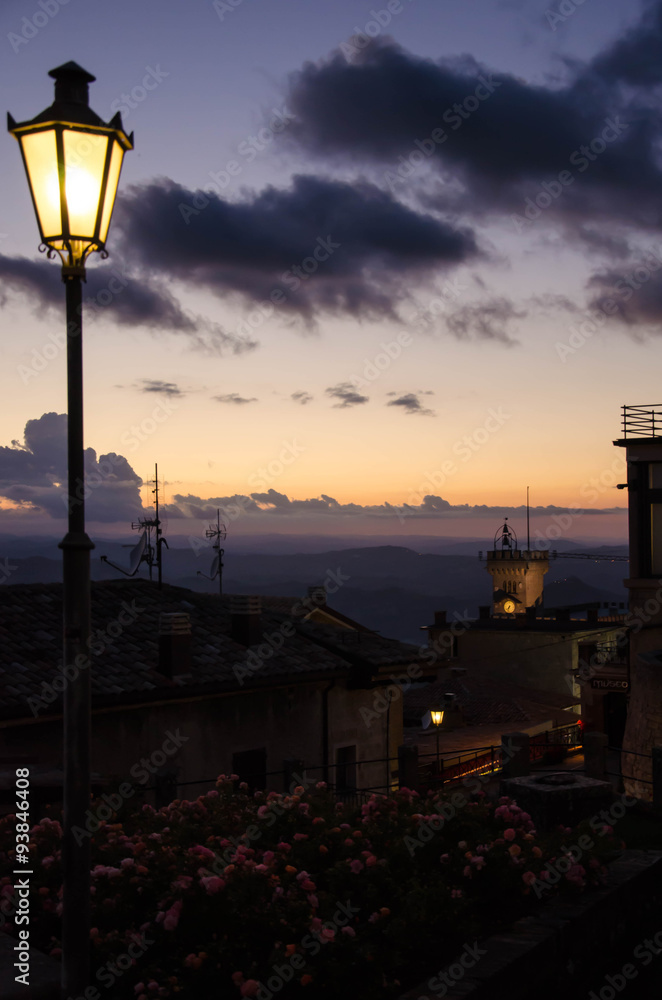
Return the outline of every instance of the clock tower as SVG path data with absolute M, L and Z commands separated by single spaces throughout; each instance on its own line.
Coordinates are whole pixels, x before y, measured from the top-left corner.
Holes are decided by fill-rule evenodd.
M 549 567 L 549 555 L 547 551 L 519 549 L 516 534 L 508 524 L 506 517 L 505 522 L 495 535 L 493 550 L 487 552 L 486 568 L 493 580 L 492 615 L 510 615 L 524 614 L 528 607 L 541 605 L 543 596 L 543 578 Z

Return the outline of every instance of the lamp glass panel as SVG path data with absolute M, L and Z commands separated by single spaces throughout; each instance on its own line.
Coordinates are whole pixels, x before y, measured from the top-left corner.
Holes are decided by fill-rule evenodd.
M 110 223 L 116 195 L 123 158 L 124 151 L 120 143 L 115 140 L 112 144 L 111 160 L 110 165 L 104 205 L 100 228 L 99 238 L 102 243 L 105 243 Z
M 37 211 L 42 236 L 45 240 L 62 234 L 57 157 L 56 136 L 55 130 L 50 129 L 42 131 L 20 135 L 30 184 Z
M 434 725 L 438 725 L 442 724 L 444 712 L 437 710 L 431 710 L 431 715 L 432 721 Z
M 90 239 L 94 238 L 99 210 L 106 155 L 109 138 L 106 134 L 97 134 L 65 129 L 63 135 L 65 166 L 65 188 L 69 220 L 69 232 L 71 236 L 82 237 Z

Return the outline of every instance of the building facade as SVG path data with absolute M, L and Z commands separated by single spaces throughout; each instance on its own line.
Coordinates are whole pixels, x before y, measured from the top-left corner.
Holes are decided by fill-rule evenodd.
M 297 773 L 343 790 L 397 786 L 398 748 L 402 742 L 402 701 L 383 699 L 394 672 L 422 671 L 417 649 L 357 627 L 345 615 L 339 624 L 329 624 L 335 612 L 324 610 L 324 624 L 315 621 L 304 601 L 298 614 L 263 607 L 260 597 L 221 597 L 137 581 L 92 584 L 92 631 L 89 661 L 80 668 L 92 670 L 92 764 L 94 794 L 113 793 L 128 782 L 133 800 L 161 804 L 174 798 L 194 798 L 213 787 L 218 774 L 236 774 L 253 787 L 284 791 Z M 30 766 L 34 808 L 60 801 L 63 750 L 61 692 L 67 683 L 75 683 L 75 665 L 63 670 L 61 660 L 61 587 L 52 585 L 7 585 L 0 589 L 0 762 L 0 790 L 6 785 L 6 809 L 11 807 L 16 766 Z
M 630 693 L 623 750 L 631 750 L 632 754 L 624 753 L 622 759 L 623 774 L 631 777 L 625 781 L 626 791 L 644 800 L 652 799 L 652 748 L 662 746 L 662 405 L 623 406 L 623 436 L 613 444 L 624 449 L 627 468 L 628 518 L 630 561 L 630 576 L 624 582 L 628 589 L 631 626 L 630 651 Z

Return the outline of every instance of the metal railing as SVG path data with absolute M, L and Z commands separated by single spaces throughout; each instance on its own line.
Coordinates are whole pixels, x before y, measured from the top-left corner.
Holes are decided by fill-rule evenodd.
M 662 435 L 662 404 L 645 404 L 633 406 L 622 406 L 622 418 L 623 438 L 634 437 L 654 438 Z
M 420 785 L 427 791 L 462 780 L 473 774 L 494 773 L 500 771 L 502 767 L 500 746 L 488 746 L 468 749 L 450 757 L 447 754 L 437 759 L 435 754 L 433 759 L 420 764 L 418 769 Z M 430 754 L 421 756 L 434 756 Z
M 362 805 L 373 793 L 390 794 L 397 788 L 400 781 L 398 756 L 392 756 L 345 763 L 305 764 L 302 760 L 300 769 L 287 768 L 241 775 L 236 784 L 244 779 L 251 789 L 280 787 L 286 792 L 303 777 L 313 778 L 317 771 L 319 781 L 325 772 L 329 774 L 327 786 L 338 800 L 353 805 Z M 442 756 L 432 752 L 417 755 L 417 773 L 419 789 L 426 791 L 459 782 L 471 775 L 495 774 L 501 771 L 503 765 L 501 744 L 469 748 L 455 752 L 442 751 Z M 566 753 L 581 750 L 582 738 L 580 724 L 572 724 L 542 732 L 530 737 L 530 762 L 533 764 L 558 749 L 563 749 Z M 388 765 L 390 785 L 368 786 L 361 785 L 361 768 L 366 765 Z M 180 781 L 175 778 L 169 779 L 180 797 L 183 789 L 196 786 L 215 785 L 217 777 Z M 158 783 L 142 789 L 143 792 L 160 790 Z
M 582 746 L 582 734 L 580 725 L 578 723 L 542 732 L 531 737 L 529 742 L 530 754 L 529 758 L 531 763 L 541 759 L 558 757 L 560 760 L 570 752 L 580 750 Z

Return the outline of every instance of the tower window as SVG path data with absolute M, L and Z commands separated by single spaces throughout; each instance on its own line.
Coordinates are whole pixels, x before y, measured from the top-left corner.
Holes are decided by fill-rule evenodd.
M 642 488 L 640 502 L 641 519 L 642 527 L 639 543 L 643 576 L 657 576 L 662 574 L 662 462 L 651 462 L 643 472 L 640 481 Z

